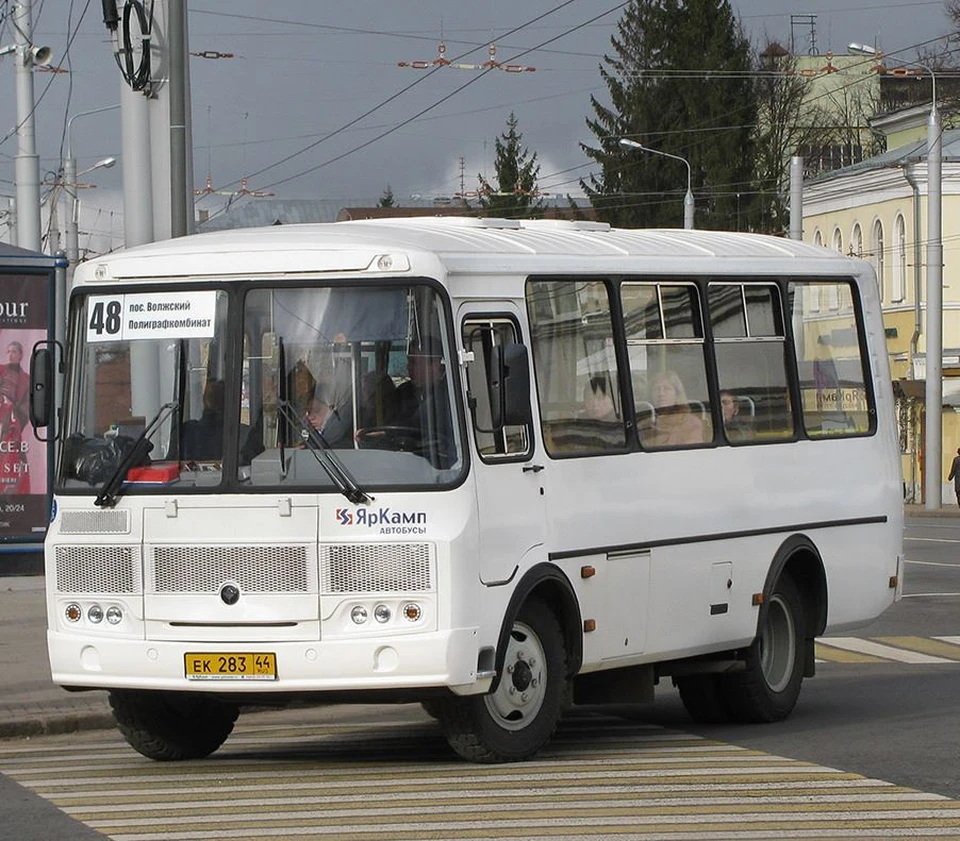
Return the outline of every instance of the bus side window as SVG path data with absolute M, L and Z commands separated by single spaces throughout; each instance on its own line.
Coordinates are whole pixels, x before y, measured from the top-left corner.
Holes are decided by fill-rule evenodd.
M 561 456 L 594 456 L 625 452 L 628 448 L 626 421 L 620 388 L 621 379 L 615 350 L 613 323 L 608 287 L 603 280 L 562 279 L 558 280 L 528 280 L 526 294 L 539 401 L 541 430 L 547 454 Z
M 496 428 L 491 409 L 491 384 L 493 380 L 492 364 L 494 347 L 502 348 L 510 343 L 518 341 L 518 332 L 515 324 L 507 318 L 496 317 L 492 318 L 472 318 L 463 323 L 462 333 L 465 352 L 473 354 L 473 359 L 466 364 L 467 388 L 467 405 L 472 423 L 477 451 L 483 461 L 513 460 L 528 458 L 531 450 L 531 437 L 528 425 L 507 425 Z
M 876 412 L 869 384 L 868 370 L 862 354 L 863 332 L 858 320 L 854 286 L 848 282 L 814 283 L 791 282 L 788 288 L 789 306 L 793 327 L 793 340 L 798 369 L 801 402 L 800 409 L 804 430 L 812 438 L 820 438 L 867 434 L 876 430 Z M 804 287 L 816 290 L 835 305 L 828 320 L 812 315 L 804 291 Z
M 710 282 L 708 289 L 708 308 L 713 334 L 719 384 L 719 409 L 723 443 L 744 444 L 793 438 L 794 430 L 785 362 L 784 316 L 779 288 L 773 283 L 725 282 Z

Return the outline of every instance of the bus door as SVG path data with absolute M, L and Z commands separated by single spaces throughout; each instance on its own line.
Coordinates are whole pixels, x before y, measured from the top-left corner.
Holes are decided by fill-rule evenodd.
M 497 314 L 484 314 L 462 308 L 460 314 L 464 350 L 467 354 L 466 375 L 468 418 L 472 426 L 472 438 L 476 455 L 473 472 L 477 498 L 480 570 L 480 578 L 486 585 L 509 581 L 524 557 L 545 543 L 545 510 L 541 475 L 542 465 L 536 464 L 532 431 L 529 425 L 500 425 L 495 423 L 491 409 L 492 360 L 496 357 L 495 349 L 520 341 L 518 312 L 514 306 L 505 302 L 490 309 Z

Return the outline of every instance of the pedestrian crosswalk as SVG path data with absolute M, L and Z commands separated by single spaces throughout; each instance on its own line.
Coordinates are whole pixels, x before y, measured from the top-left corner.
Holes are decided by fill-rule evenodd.
M 648 724 L 599 715 L 577 715 L 565 721 L 553 742 L 536 760 L 512 765 L 482 766 L 455 761 L 435 725 L 414 707 L 407 707 L 385 720 L 372 711 L 364 718 L 338 719 L 322 709 L 241 717 L 236 731 L 221 750 L 206 760 L 176 764 L 151 762 L 134 753 L 113 733 L 91 733 L 21 742 L 0 742 L 0 771 L 113 841 L 210 841 L 221 838 L 311 841 L 418 841 L 422 839 L 666 839 L 871 838 L 960 836 L 960 802 L 833 768 L 782 757 Z
M 894 662 L 912 664 L 935 664 L 960 663 L 960 636 L 941 636 L 931 637 L 909 636 L 880 636 L 876 637 L 823 637 L 816 641 L 816 657 L 819 662 L 854 663 L 873 663 Z

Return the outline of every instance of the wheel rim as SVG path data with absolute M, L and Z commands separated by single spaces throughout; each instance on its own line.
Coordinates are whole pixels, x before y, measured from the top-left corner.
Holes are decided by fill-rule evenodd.
M 543 703 L 547 677 L 545 653 L 540 640 L 530 627 L 520 622 L 515 622 L 509 638 L 504 661 L 503 673 L 497 691 L 483 698 L 488 710 L 499 726 L 507 730 L 516 731 L 529 726 L 535 719 Z
M 760 658 L 763 675 L 771 691 L 780 693 L 787 687 L 793 675 L 796 653 L 796 634 L 794 622 L 789 606 L 779 594 L 774 594 L 768 604 L 766 617 L 760 637 Z

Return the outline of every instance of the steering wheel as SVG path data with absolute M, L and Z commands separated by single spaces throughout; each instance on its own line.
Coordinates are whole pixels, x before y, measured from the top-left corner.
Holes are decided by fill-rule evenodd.
M 442 439 L 437 437 L 425 437 L 422 430 L 415 426 L 386 425 L 363 428 L 357 431 L 355 438 L 359 448 L 406 452 L 422 455 L 434 454 L 445 456 L 448 444 Z

